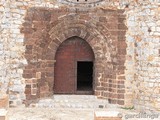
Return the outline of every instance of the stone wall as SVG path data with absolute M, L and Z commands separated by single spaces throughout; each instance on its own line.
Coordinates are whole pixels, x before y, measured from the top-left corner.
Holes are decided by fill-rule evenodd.
M 156 110 L 160 110 L 160 83 L 160 75 L 159 71 L 160 67 L 159 59 L 160 61 L 159 55 L 160 35 L 160 31 L 159 26 L 160 26 L 159 22 L 160 14 L 160 1 L 150 1 L 142 2 L 144 1 L 139 1 L 135 9 L 127 9 L 126 11 L 128 14 L 128 18 L 127 25 L 129 29 L 128 32 L 127 36 L 127 40 L 133 41 L 135 44 L 135 57 L 134 55 L 135 63 L 135 75 L 134 79 L 132 83 L 134 87 L 133 88 L 135 94 L 134 95 L 134 104 L 137 109 L 146 110 L 150 110 L 154 111 Z
M 118 36 L 118 40 L 123 39 L 127 44 L 126 55 L 121 58 L 125 63 L 125 73 L 121 74 L 120 76 L 116 75 L 116 80 L 125 78 L 125 86 L 124 105 L 128 107 L 134 105 L 136 109 L 142 110 L 146 110 L 160 111 L 160 73 L 159 75 L 160 69 L 159 57 L 160 55 L 160 16 L 160 2 L 157 0 L 133 0 L 129 2 L 126 0 L 118 0 L 110 1 L 106 0 L 105 4 L 96 5 L 98 9 L 105 10 L 112 10 L 123 9 L 125 10 L 124 15 L 126 16 L 123 22 L 125 23 L 128 29 L 125 36 Z M 24 44 L 26 40 L 26 36 L 20 32 L 26 16 L 27 12 L 30 8 L 42 7 L 48 9 L 59 9 L 68 6 L 64 4 L 60 4 L 47 0 L 37 0 L 33 1 L 29 0 L 10 0 L 6 1 L 2 0 L 0 2 L 0 19 L 1 17 L 0 26 L 0 86 L 0 90 L 8 94 L 10 99 L 10 104 L 15 106 L 22 104 L 26 99 L 25 90 L 26 84 L 24 79 L 23 74 L 24 67 L 28 65 L 27 61 L 24 55 L 27 48 Z M 95 5 L 91 5 L 89 9 L 94 8 Z M 123 47 L 122 44 L 119 44 L 121 49 Z M 70 8 L 74 10 L 74 5 Z M 102 22 L 105 18 L 101 18 Z M 118 35 L 121 34 L 117 31 Z

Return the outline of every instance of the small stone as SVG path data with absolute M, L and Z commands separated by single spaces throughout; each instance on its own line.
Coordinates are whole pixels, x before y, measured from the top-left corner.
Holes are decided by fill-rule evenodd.
M 160 32 L 160 27 L 156 27 L 156 31 L 159 32 Z
M 4 12 L 2 11 L 4 11 L 4 7 L 2 6 L 0 6 L 0 11 Z

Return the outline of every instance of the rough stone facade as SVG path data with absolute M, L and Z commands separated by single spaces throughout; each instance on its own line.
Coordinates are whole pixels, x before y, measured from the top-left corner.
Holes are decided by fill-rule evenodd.
M 68 38 L 73 36 L 77 36 L 87 41 L 92 48 L 95 55 L 95 80 L 96 82 L 95 95 L 104 99 L 108 99 L 110 103 L 119 104 L 128 107 L 134 106 L 138 110 L 144 110 L 159 111 L 160 109 L 160 60 L 160 0 L 131 0 L 129 3 L 128 0 L 118 0 L 108 1 L 110 0 L 97 1 L 95 0 L 92 4 L 89 0 L 78 5 L 75 0 L 73 3 L 61 1 L 55 2 L 51 0 L 11 0 L 0 0 L 0 58 L 0 91 L 8 94 L 11 107 L 23 104 L 31 100 L 52 95 L 53 91 L 54 78 L 49 79 L 50 75 L 55 72 L 51 70 L 54 66 L 54 57 L 56 50 L 61 43 Z

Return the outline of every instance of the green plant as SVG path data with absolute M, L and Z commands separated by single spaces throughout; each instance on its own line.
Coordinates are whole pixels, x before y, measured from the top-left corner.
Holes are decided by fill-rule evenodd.
M 122 109 L 129 110 L 133 110 L 134 108 L 134 106 L 130 107 L 121 107 Z

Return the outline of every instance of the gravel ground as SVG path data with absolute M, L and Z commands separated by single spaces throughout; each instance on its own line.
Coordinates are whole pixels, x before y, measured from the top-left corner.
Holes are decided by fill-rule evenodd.
M 82 109 L 60 109 L 44 108 L 10 108 L 9 110 L 8 117 L 9 115 L 9 120 L 93 120 L 94 118 L 94 110 L 92 109 L 93 110 L 89 109 L 91 110 L 85 109 L 86 110 Z
M 8 113 L 8 120 L 94 120 L 94 113 L 97 109 L 76 109 L 72 108 L 72 109 L 63 108 L 59 109 L 53 108 L 9 108 Z M 118 109 L 112 111 L 119 111 L 123 117 L 122 120 L 160 120 L 160 113 L 153 113 L 147 114 L 139 112 L 132 110 L 127 110 Z M 109 111 L 109 109 L 100 109 L 98 110 L 102 110 Z M 112 113 L 111 111 L 110 113 Z

